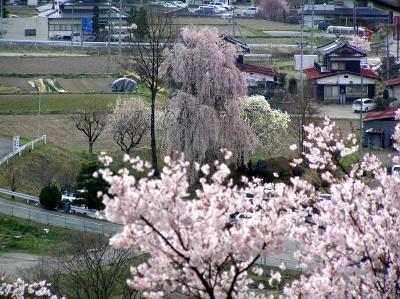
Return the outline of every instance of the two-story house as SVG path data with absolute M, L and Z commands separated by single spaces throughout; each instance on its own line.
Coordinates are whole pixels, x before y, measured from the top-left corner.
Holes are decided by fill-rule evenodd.
M 337 40 L 316 48 L 318 55 L 318 62 L 316 61 L 313 68 L 304 69 L 304 73 L 312 80 L 316 87 L 317 91 L 317 101 L 325 103 L 345 103 L 361 97 L 366 98 L 374 98 L 375 94 L 375 82 L 380 79 L 373 71 L 361 67 L 361 61 L 368 55 L 349 44 L 341 40 Z

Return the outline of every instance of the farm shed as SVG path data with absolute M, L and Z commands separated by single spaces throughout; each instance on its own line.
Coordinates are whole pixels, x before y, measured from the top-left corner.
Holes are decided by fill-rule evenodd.
M 397 121 L 395 120 L 395 116 L 397 109 L 391 109 L 385 111 L 371 112 L 366 115 L 363 120 L 363 134 L 364 132 L 363 145 L 364 147 L 368 147 L 374 149 L 379 149 L 388 147 L 392 146 L 393 142 L 392 137 Z

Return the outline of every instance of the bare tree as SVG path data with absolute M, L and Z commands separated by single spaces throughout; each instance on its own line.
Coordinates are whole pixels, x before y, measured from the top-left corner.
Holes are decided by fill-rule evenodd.
M 126 69 L 135 71 L 140 76 L 141 82 L 149 88 L 151 93 L 151 107 L 150 126 L 151 148 L 152 166 L 154 170 L 154 175 L 158 175 L 157 147 L 156 142 L 155 113 L 155 105 L 156 97 L 165 74 L 162 70 L 162 65 L 165 58 L 164 51 L 172 47 L 177 37 L 177 32 L 178 28 L 171 14 L 163 10 L 149 9 L 142 9 L 137 12 L 146 25 L 145 31 L 143 28 L 132 31 L 130 39 L 130 45 L 127 59 L 122 64 Z
M 138 145 L 148 130 L 149 126 L 148 119 L 149 121 L 149 112 L 142 99 L 119 99 L 116 104 L 113 112 L 110 116 L 110 129 L 114 139 L 123 152 L 130 154 L 132 149 Z
M 99 136 L 104 130 L 106 126 L 106 115 L 103 113 L 91 111 L 83 111 L 73 116 L 73 120 L 77 129 L 81 131 L 85 134 L 88 139 L 89 147 L 89 153 L 92 153 L 93 149 L 93 145 Z
M 70 240 L 66 240 L 62 245 L 57 247 L 52 254 L 44 259 L 42 267 L 37 267 L 21 273 L 24 278 L 28 280 L 45 280 L 51 283 L 52 292 L 58 295 L 70 298 L 83 299 L 101 299 L 120 298 L 127 299 L 140 298 L 140 294 L 135 290 L 128 287 L 125 280 L 129 277 L 129 266 L 134 260 L 136 256 L 131 249 L 113 249 L 109 244 L 108 238 L 102 235 L 83 233 L 75 233 Z
M 19 186 L 21 186 L 23 179 L 23 173 L 21 167 L 19 166 L 15 163 L 11 161 L 7 161 L 9 162 L 3 166 L 2 169 L 2 173 L 11 191 L 16 191 Z
M 316 100 L 315 89 L 311 80 L 304 80 L 304 97 L 301 96 L 301 87 L 299 88 L 297 87 L 297 83 L 295 79 L 291 79 L 289 82 L 289 96 L 291 100 L 288 110 L 291 115 L 291 124 L 292 128 L 290 131 L 297 140 L 298 144 L 298 148 L 301 154 L 303 147 L 303 143 L 305 139 L 305 133 L 304 126 L 317 122 L 319 119 L 320 110 L 316 104 Z

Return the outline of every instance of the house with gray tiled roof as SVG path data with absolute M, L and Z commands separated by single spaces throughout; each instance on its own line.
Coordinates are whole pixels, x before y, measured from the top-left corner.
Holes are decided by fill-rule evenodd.
M 312 80 L 316 87 L 317 93 L 317 101 L 325 103 L 342 103 L 351 102 L 358 98 L 374 98 L 375 94 L 375 82 L 380 79 L 377 74 L 370 70 L 361 67 L 361 62 L 366 58 L 367 54 L 352 46 L 347 42 L 337 40 L 316 48 L 318 55 L 318 61 L 315 60 L 314 67 L 305 69 L 304 73 Z

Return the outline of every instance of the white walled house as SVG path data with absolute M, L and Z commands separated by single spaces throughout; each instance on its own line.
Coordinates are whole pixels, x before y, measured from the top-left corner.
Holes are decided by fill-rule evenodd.
M 361 97 L 368 98 L 375 98 L 375 82 L 380 79 L 377 74 L 370 70 L 361 68 L 361 61 L 368 55 L 343 41 L 338 40 L 317 48 L 319 60 L 312 68 L 305 69 L 304 72 L 315 84 L 317 92 L 317 101 L 325 103 L 340 103 L 351 102 L 356 99 Z
M 47 18 L 43 17 L 25 17 L 23 18 L 8 18 L 0 19 L 0 30 L 2 34 L 2 38 L 7 39 L 32 40 L 48 40 L 48 22 Z
M 384 81 L 385 85 L 389 92 L 389 96 L 397 98 L 398 102 L 400 99 L 400 78 L 396 78 L 390 80 Z
M 243 73 L 245 74 L 247 86 L 250 87 L 254 87 L 265 84 L 267 82 L 277 83 L 278 77 L 278 72 L 271 68 L 268 68 L 254 65 L 239 63 L 235 64 L 239 70 Z

